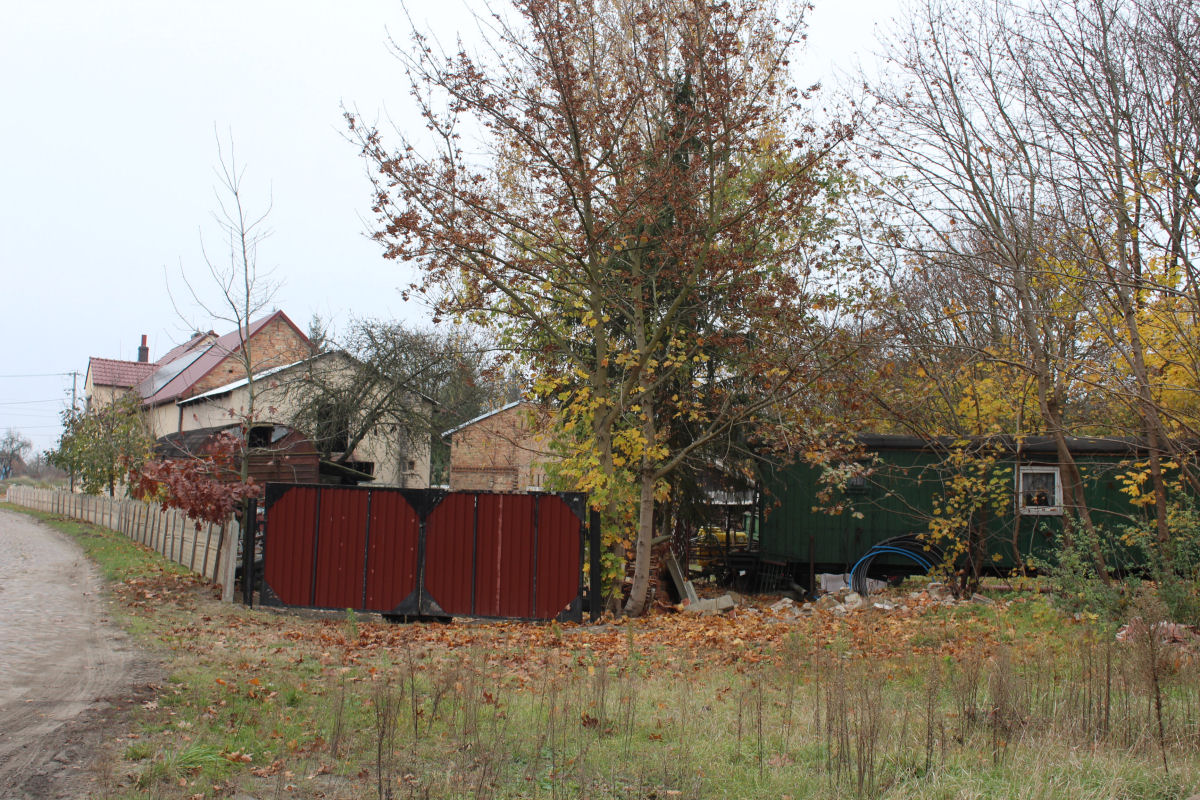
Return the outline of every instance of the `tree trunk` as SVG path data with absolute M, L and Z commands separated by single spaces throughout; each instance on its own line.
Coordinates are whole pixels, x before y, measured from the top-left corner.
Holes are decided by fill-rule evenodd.
M 643 614 L 648 605 L 650 580 L 651 546 L 654 531 L 655 487 L 657 482 L 652 466 L 645 466 L 641 472 L 637 538 L 636 538 L 633 582 L 625 610 L 628 615 L 635 616 Z

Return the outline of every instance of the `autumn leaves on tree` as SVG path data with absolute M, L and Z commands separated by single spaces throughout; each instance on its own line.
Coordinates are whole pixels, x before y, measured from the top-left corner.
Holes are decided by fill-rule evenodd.
M 876 305 L 879 336 L 889 344 L 865 381 L 883 423 L 927 436 L 1046 435 L 1056 443 L 1067 521 L 1066 542 L 1083 533 L 1099 576 L 1109 573 L 1069 436 L 1133 436 L 1146 455 L 1130 467 L 1131 525 L 1149 510 L 1154 552 L 1174 549 L 1172 487 L 1200 488 L 1186 443 L 1200 432 L 1195 400 L 1200 368 L 1196 349 L 1200 291 L 1194 253 L 1200 199 L 1196 191 L 1200 149 L 1200 67 L 1196 45 L 1200 22 L 1194 6 L 1156 0 L 1066 0 L 1036 5 L 932 2 L 916 12 L 890 45 L 895 80 L 872 90 L 877 110 L 866 133 L 875 169 L 875 225 L 865 237 L 886 302 Z
M 496 20 L 492 50 L 482 55 L 440 54 L 421 36 L 400 53 L 422 107 L 429 135 L 420 139 L 399 131 L 396 142 L 352 116 L 349 122 L 374 170 L 379 238 L 390 258 L 413 262 L 423 269 L 418 290 L 432 298 L 440 312 L 494 328 L 531 371 L 530 391 L 556 404 L 567 473 L 607 515 L 610 546 L 634 554 L 633 584 L 626 611 L 639 614 L 646 605 L 655 504 L 670 492 L 672 475 L 698 461 L 737 460 L 748 431 L 763 419 L 785 420 L 793 415 L 792 401 L 826 369 L 838 299 L 821 276 L 833 252 L 828 216 L 840 167 L 833 152 L 849 131 L 836 125 L 821 133 L 806 119 L 805 95 L 789 84 L 788 57 L 801 38 L 801 16 L 776 17 L 770 4 L 530 0 L 517 4 L 517 18 Z

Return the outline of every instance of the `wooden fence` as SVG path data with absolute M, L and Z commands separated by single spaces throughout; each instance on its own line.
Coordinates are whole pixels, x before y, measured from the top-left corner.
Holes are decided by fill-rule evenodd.
M 32 509 L 85 521 L 123 533 L 131 539 L 158 552 L 168 559 L 185 567 L 222 586 L 222 599 L 231 602 L 240 526 L 232 519 L 219 526 L 201 522 L 198 530 L 195 522 L 178 510 L 163 511 L 160 507 L 135 500 L 86 495 L 57 490 L 10 486 L 7 493 L 7 502 Z

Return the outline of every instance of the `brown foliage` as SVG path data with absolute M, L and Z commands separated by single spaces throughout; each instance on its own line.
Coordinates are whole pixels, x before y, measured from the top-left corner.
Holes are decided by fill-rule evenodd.
M 163 509 L 176 508 L 183 511 L 200 526 L 201 522 L 221 524 L 244 500 L 260 496 L 263 488 L 250 478 L 243 482 L 237 478 L 243 447 L 242 440 L 228 431 L 215 435 L 203 454 L 187 458 L 161 459 L 148 462 L 130 476 L 134 495 L 159 500 Z

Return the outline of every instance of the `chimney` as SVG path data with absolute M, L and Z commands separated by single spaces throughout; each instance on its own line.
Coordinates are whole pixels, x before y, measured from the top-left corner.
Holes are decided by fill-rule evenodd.
M 149 350 L 147 344 L 147 335 L 143 334 L 141 337 L 141 344 L 138 349 L 138 362 L 144 363 L 148 363 Z

